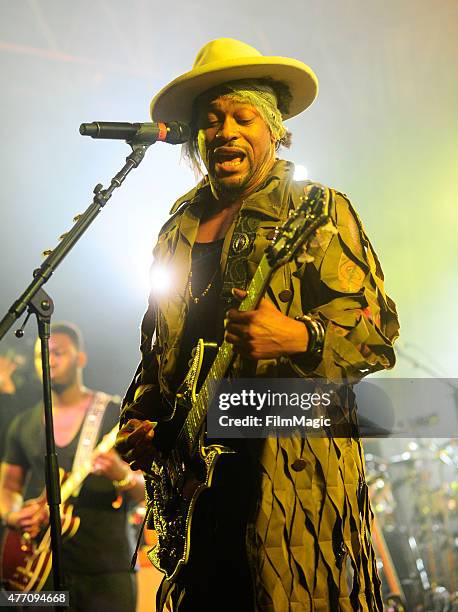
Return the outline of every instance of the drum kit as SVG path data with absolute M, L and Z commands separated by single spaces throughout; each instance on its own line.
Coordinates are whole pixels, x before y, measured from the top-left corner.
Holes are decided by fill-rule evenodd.
M 430 438 L 411 441 L 404 439 L 365 440 L 366 468 L 369 491 L 374 517 L 374 544 L 377 555 L 386 610 L 395 610 L 445 612 L 458 611 L 458 439 Z

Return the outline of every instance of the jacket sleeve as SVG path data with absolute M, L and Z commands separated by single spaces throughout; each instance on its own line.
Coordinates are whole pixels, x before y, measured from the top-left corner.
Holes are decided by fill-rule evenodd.
M 164 404 L 159 381 L 159 373 L 160 349 L 155 341 L 157 336 L 158 326 L 158 307 L 157 298 L 152 290 L 149 296 L 147 309 L 142 320 L 140 345 L 141 359 L 134 376 L 121 405 L 121 411 L 120 422 L 121 426 L 131 419 L 135 418 L 141 420 L 156 420 L 170 414 L 170 406 Z M 177 215 L 171 217 L 160 230 L 157 242 L 153 250 L 153 262 L 152 267 L 157 263 L 162 261 L 164 254 L 173 248 L 171 235 L 176 237 L 176 232 L 169 233 L 171 223 Z
M 300 284 L 302 311 L 319 319 L 325 327 L 325 337 L 323 351 L 319 358 L 310 356 L 306 353 L 292 356 L 290 362 L 296 373 L 302 376 L 318 376 L 333 380 L 344 379 L 357 380 L 372 372 L 393 367 L 395 363 L 393 344 L 398 335 L 399 326 L 395 304 L 385 293 L 383 273 L 378 259 L 350 202 L 343 194 L 332 191 L 330 214 L 338 233 L 318 236 L 312 243 L 311 249 L 314 259 L 312 263 L 305 264 L 294 273 Z
M 161 396 L 158 378 L 158 362 L 153 343 L 156 326 L 157 310 L 154 298 L 150 295 L 148 302 L 148 307 L 141 324 L 141 338 L 140 349 L 142 357 L 133 379 L 126 393 L 121 405 L 120 425 L 124 425 L 129 419 L 154 420 L 155 416 L 155 409 L 161 405 Z

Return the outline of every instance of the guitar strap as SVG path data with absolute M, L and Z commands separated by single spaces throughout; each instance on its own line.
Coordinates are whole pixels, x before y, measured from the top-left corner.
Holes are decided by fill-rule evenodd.
M 247 258 L 253 247 L 256 237 L 258 228 L 261 222 L 261 217 L 250 216 L 242 212 L 239 216 L 233 233 L 229 250 L 223 281 L 221 296 L 224 303 L 228 304 L 233 301 L 232 288 L 246 289 L 248 281 L 248 273 Z
M 80 435 L 72 467 L 72 473 L 77 471 L 90 459 L 97 442 L 104 413 L 108 403 L 112 400 L 112 396 L 98 390 L 95 394 L 91 405 L 86 414 Z M 74 491 L 72 497 L 78 497 L 82 485 Z
M 262 215 L 252 213 L 249 209 L 245 210 L 242 209 L 233 232 L 223 279 L 221 297 L 226 309 L 232 304 L 234 299 L 231 292 L 233 288 L 246 289 L 250 279 L 247 260 L 253 248 L 259 227 L 263 220 Z M 294 181 L 285 181 L 285 184 L 278 189 L 278 202 L 273 203 L 279 218 L 279 225 L 285 221 L 293 200 L 298 200 L 297 188 L 293 190 Z M 304 194 L 303 187 L 300 194 Z M 296 208 L 296 201 L 292 204 Z M 234 304 L 239 304 L 235 300 Z
M 253 248 L 258 229 L 262 222 L 262 216 L 250 214 L 249 210 L 242 210 L 236 223 L 232 237 L 222 284 L 221 298 L 225 311 L 230 306 L 237 306 L 238 302 L 234 300 L 231 292 L 233 288 L 246 289 L 250 279 L 247 259 Z M 305 188 L 311 181 L 285 181 L 285 185 L 278 192 L 278 202 L 276 206 L 279 219 L 279 225 L 285 221 L 290 210 L 298 208 L 302 203 L 302 199 L 305 194 Z

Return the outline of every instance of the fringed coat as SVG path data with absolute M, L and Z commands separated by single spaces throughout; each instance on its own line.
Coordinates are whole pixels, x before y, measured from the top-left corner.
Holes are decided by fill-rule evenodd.
M 257 460 L 259 486 L 255 509 L 246 530 L 246 547 L 255 586 L 255 609 L 261 612 L 360 610 L 382 610 L 380 587 L 370 533 L 372 517 L 365 478 L 363 450 L 359 435 L 343 438 L 269 438 L 263 442 Z M 319 318 L 326 330 L 321 359 L 312 359 L 306 354 L 257 361 L 256 376 L 279 377 L 305 377 L 355 381 L 372 372 L 393 367 L 395 360 L 392 344 L 399 328 L 394 302 L 385 294 L 382 271 L 378 259 L 350 202 L 344 194 L 332 190 L 330 215 L 338 232 L 315 238 L 310 246 L 313 262 L 286 264 L 273 275 L 266 296 L 285 314 L 292 317 L 305 313 Z M 191 262 L 191 251 L 208 196 L 209 182 L 205 179 L 176 203 L 172 210 L 172 216 L 162 229 L 154 253 L 155 260 L 173 269 L 176 290 L 167 297 L 151 297 L 142 325 L 142 360 L 124 400 L 121 420 L 124 424 L 129 418 L 159 420 L 164 406 L 163 398 L 170 395 L 170 382 L 176 363 L 189 299 L 187 288 Z M 305 186 L 292 180 L 294 165 L 278 160 L 265 184 L 245 200 L 237 218 L 225 237 L 221 259 L 223 287 L 244 285 L 254 273 L 275 227 L 297 206 Z M 238 264 L 227 270 L 227 261 L 240 232 L 254 236 L 248 249 L 241 253 Z M 356 409 L 351 393 L 342 404 L 342 413 L 348 422 L 356 422 Z M 234 366 L 235 373 L 243 371 L 244 363 L 239 359 Z

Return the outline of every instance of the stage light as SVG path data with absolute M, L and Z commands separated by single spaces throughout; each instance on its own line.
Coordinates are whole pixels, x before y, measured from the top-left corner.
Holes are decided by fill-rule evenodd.
M 454 465 L 454 461 L 450 458 L 446 451 L 441 451 L 439 454 L 439 458 L 443 463 L 447 465 L 452 466 Z
M 150 270 L 150 284 L 151 292 L 157 295 L 164 295 L 168 293 L 172 284 L 173 275 L 171 269 L 163 265 L 159 264 L 153 264 Z
M 294 180 L 300 181 L 302 180 L 306 180 L 308 177 L 308 171 L 307 169 L 304 165 L 298 164 L 296 166 L 295 164 L 294 176 Z

